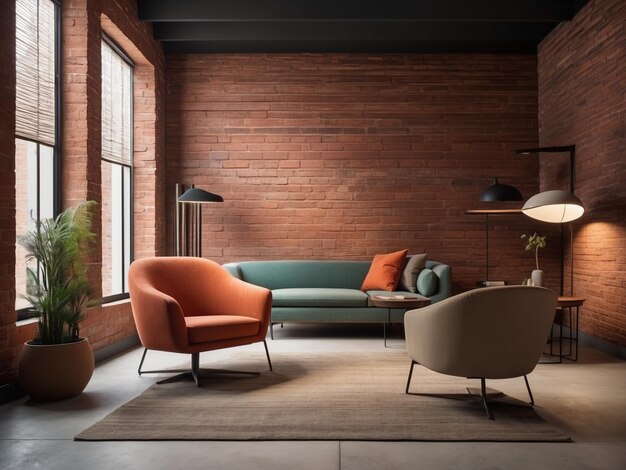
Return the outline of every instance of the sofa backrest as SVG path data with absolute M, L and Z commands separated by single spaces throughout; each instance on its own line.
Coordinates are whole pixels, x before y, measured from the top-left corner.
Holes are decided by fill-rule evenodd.
M 247 261 L 225 265 L 226 269 L 244 281 L 270 289 L 293 288 L 335 288 L 360 289 L 371 265 L 371 261 L 336 261 L 295 260 L 291 261 Z M 231 265 L 236 265 L 237 275 L 230 269 Z
M 224 268 L 234 276 L 244 281 L 264 287 L 272 290 L 286 288 L 343 288 L 359 290 L 371 266 L 371 261 L 349 261 L 333 260 L 329 261 L 311 260 L 287 260 L 285 261 L 247 261 L 225 264 Z M 449 266 L 429 259 L 426 263 L 426 268 L 431 269 L 439 278 L 438 289 L 431 299 L 433 303 L 437 302 L 451 296 L 451 272 Z

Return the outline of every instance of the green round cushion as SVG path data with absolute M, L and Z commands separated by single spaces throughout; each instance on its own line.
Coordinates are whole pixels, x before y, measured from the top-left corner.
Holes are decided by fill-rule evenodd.
M 427 268 L 422 270 L 418 276 L 417 281 L 417 288 L 420 294 L 424 296 L 429 297 L 433 295 L 436 291 L 438 286 L 438 276 L 430 269 Z

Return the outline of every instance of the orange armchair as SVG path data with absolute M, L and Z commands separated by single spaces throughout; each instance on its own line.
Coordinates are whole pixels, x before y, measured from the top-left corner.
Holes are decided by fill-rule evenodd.
M 169 382 L 192 376 L 198 387 L 204 371 L 199 368 L 199 352 L 263 342 L 270 370 L 272 365 L 265 339 L 270 319 L 272 296 L 268 289 L 246 283 L 233 277 L 217 263 L 206 259 L 187 257 L 155 257 L 135 260 L 129 269 L 129 287 L 132 311 L 140 340 L 145 349 L 137 373 L 184 372 L 157 383 Z M 141 370 L 148 349 L 191 354 L 191 370 L 161 370 L 145 371 Z M 248 373 L 236 371 L 217 371 L 210 372 Z

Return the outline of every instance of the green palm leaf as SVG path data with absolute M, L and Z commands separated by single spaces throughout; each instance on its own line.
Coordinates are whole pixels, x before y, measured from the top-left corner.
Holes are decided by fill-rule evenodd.
M 39 319 L 39 336 L 36 340 L 43 344 L 56 344 L 74 341 L 79 338 L 79 324 L 92 293 L 86 275 L 86 266 L 84 260 L 95 237 L 91 230 L 92 215 L 96 202 L 88 201 L 75 208 L 69 208 L 54 219 L 35 220 L 35 229 L 19 237 L 18 241 L 27 251 L 27 261 L 37 261 L 37 271 L 27 268 L 27 290 L 24 297 L 32 304 L 34 313 Z

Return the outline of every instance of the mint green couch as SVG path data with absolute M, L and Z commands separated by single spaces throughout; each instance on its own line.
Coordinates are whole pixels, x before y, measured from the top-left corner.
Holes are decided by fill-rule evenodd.
M 287 322 L 319 322 L 402 323 L 405 311 L 401 309 L 389 309 L 374 307 L 369 297 L 376 295 L 393 295 L 420 296 L 406 291 L 374 291 L 362 292 L 360 288 L 370 268 L 371 261 L 308 261 L 248 261 L 224 264 L 224 268 L 234 276 L 244 281 L 271 289 L 273 297 L 271 319 L 272 324 Z M 430 296 L 432 304 L 451 296 L 451 272 L 449 266 L 435 261 L 426 261 L 426 268 L 430 269 L 438 276 L 438 287 L 436 292 Z

